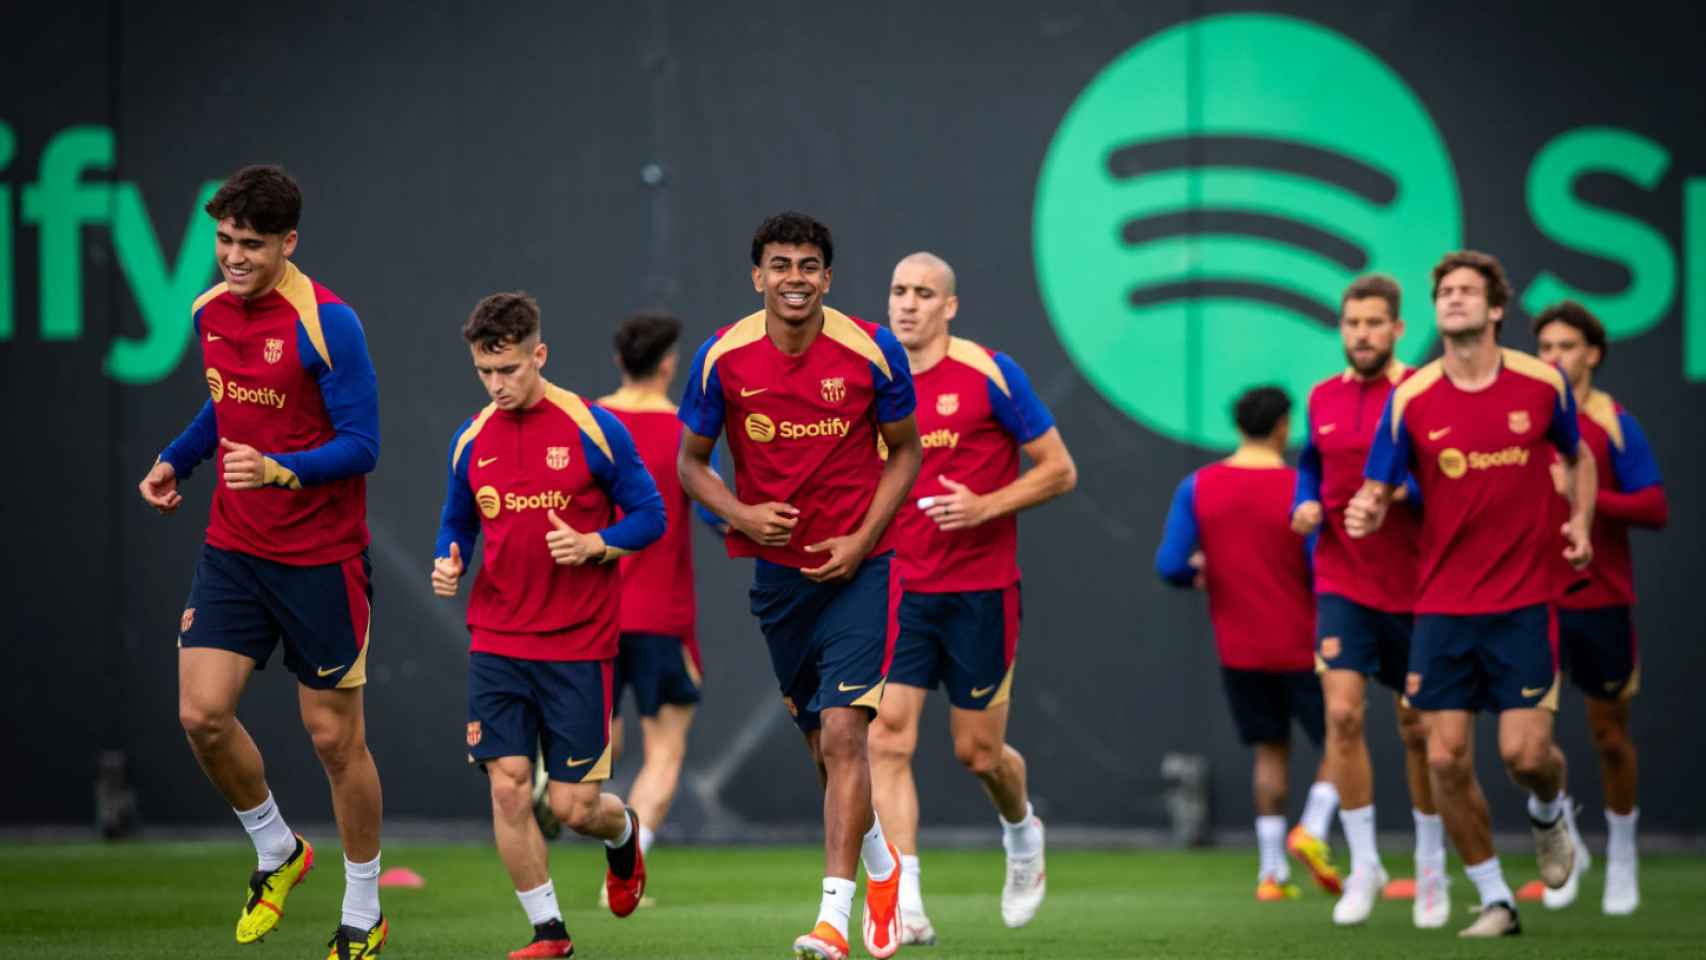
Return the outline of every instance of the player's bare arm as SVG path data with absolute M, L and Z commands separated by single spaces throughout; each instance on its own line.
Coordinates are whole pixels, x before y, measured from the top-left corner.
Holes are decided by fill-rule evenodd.
M 1381 526 L 1393 498 L 1393 486 L 1374 480 L 1365 479 L 1364 483 L 1346 507 L 1345 526 L 1347 534 L 1354 538 L 1361 538 L 1376 532 Z
M 980 495 L 945 474 L 938 479 L 951 492 L 927 498 L 930 504 L 919 504 L 942 530 L 968 529 L 989 521 L 1039 505 L 1072 490 L 1076 484 L 1077 476 L 1075 464 L 1056 427 L 1051 429 L 1021 447 L 1034 464 L 1012 482 L 996 490 Z
M 816 567 L 800 569 L 801 574 L 815 581 L 832 581 L 850 579 L 892 520 L 900 505 L 912 488 L 922 463 L 923 449 L 917 430 L 915 417 L 909 415 L 903 419 L 879 424 L 880 434 L 889 452 L 874 497 L 858 529 L 848 535 L 833 537 L 805 547 L 806 552 L 827 555 L 824 563 Z
M 702 436 L 690 430 L 684 430 L 677 466 L 679 479 L 688 495 L 741 534 L 764 546 L 785 546 L 797 522 L 798 510 L 789 504 L 772 502 L 749 505 L 738 500 L 711 466 L 710 459 L 716 439 Z
M 1575 457 L 1565 457 L 1567 497 L 1571 506 L 1570 519 L 1563 525 L 1562 532 L 1567 541 L 1563 556 L 1576 569 L 1583 569 L 1591 563 L 1593 556 L 1591 536 L 1595 500 L 1597 496 L 1597 468 L 1594 455 L 1586 442 L 1578 442 Z

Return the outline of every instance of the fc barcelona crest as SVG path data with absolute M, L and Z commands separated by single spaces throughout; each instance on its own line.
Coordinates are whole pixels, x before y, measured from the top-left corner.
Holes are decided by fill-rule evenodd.
M 938 396 L 936 403 L 936 412 L 942 416 L 951 416 L 959 410 L 959 397 L 957 393 L 943 393 Z
M 1508 426 L 1512 433 L 1525 434 L 1531 429 L 1531 419 L 1527 410 L 1515 410 L 1508 413 Z
M 823 378 L 820 383 L 821 396 L 825 402 L 834 404 L 842 402 L 845 396 L 845 378 L 841 377 Z
M 553 470 L 562 470 L 568 466 L 570 459 L 569 447 L 565 446 L 553 446 L 546 449 L 546 465 Z
M 265 340 L 263 357 L 270 364 L 275 364 L 282 359 L 284 343 L 282 339 L 276 338 L 269 338 Z

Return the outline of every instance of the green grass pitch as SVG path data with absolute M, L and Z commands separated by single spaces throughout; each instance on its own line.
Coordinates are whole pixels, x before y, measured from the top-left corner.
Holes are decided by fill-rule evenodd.
M 1630 919 L 1599 914 L 1600 871 L 1588 875 L 1579 904 L 1564 913 L 1523 905 L 1524 935 L 1500 942 L 1461 943 L 1453 931 L 1468 922 L 1472 888 L 1454 864 L 1452 924 L 1444 931 L 1417 931 L 1410 926 L 1408 902 L 1382 903 L 1367 927 L 1340 931 L 1330 926 L 1331 897 L 1309 888 L 1300 901 L 1266 905 L 1253 901 L 1255 852 L 1054 851 L 1049 855 L 1049 898 L 1038 918 L 1021 931 L 1004 929 L 998 914 L 1002 855 L 995 850 L 925 852 L 925 895 L 940 945 L 901 951 L 918 958 L 1134 958 L 1138 957 L 1297 958 L 1455 957 L 1548 958 L 1706 956 L 1706 858 L 1652 855 L 1642 859 L 1642 909 Z M 318 846 L 316 870 L 290 898 L 284 923 L 259 945 L 238 947 L 232 933 L 252 855 L 244 844 L 0 844 L 0 957 L 121 957 L 138 960 L 231 956 L 246 960 L 321 959 L 342 899 L 341 859 L 334 841 Z M 660 903 L 620 922 L 595 906 L 604 863 L 600 849 L 589 843 L 554 844 L 552 872 L 580 958 L 782 958 L 816 917 L 820 852 L 803 848 L 700 848 L 660 846 L 652 857 L 650 891 Z M 493 848 L 397 843 L 385 849 L 386 867 L 410 866 L 426 878 L 424 889 L 387 889 L 383 901 L 393 928 L 387 958 L 502 958 L 530 933 Z M 1512 886 L 1533 876 L 1527 850 L 1506 858 Z M 1408 862 L 1392 857 L 1387 868 L 1407 872 Z

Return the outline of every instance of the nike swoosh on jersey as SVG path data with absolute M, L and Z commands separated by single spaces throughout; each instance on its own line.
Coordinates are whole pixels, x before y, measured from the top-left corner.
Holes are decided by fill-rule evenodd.
M 1332 433 L 1336 428 L 1336 424 L 1324 424 L 1318 428 L 1318 434 L 1323 436 Z
M 744 398 L 754 396 L 767 391 L 771 388 L 766 387 L 762 388 L 752 389 L 740 388 L 740 396 Z
M 210 333 L 206 333 L 206 342 L 211 343 L 225 339 L 218 335 Z
M 498 459 L 498 457 L 491 457 L 489 458 L 478 458 L 476 462 L 479 468 L 483 468 Z
M 1441 438 L 1448 434 L 1452 428 L 1448 427 L 1437 430 L 1432 430 L 1428 431 L 1428 438 L 1430 442 Z

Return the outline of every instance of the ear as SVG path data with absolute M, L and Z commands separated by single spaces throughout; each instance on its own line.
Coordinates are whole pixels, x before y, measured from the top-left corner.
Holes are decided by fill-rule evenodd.
M 945 320 L 950 321 L 956 317 L 959 303 L 957 295 L 950 295 L 945 298 L 943 315 Z
M 1603 357 L 1603 352 L 1600 347 L 1590 345 L 1586 347 L 1585 356 L 1589 370 L 1597 369 L 1601 362 Z
M 764 293 L 764 286 L 760 267 L 756 265 L 752 267 L 751 274 L 753 287 L 756 292 Z
M 1490 321 L 1496 323 L 1502 322 L 1505 311 L 1503 306 L 1497 307 L 1490 307 L 1488 315 Z
M 298 233 L 294 228 L 285 235 L 282 245 L 282 255 L 287 258 L 293 255 L 298 243 Z
M 542 340 L 534 348 L 532 354 L 532 358 L 536 368 L 542 368 L 545 364 L 548 357 L 548 347 Z
M 831 286 L 833 274 L 833 270 L 826 266 L 823 271 L 823 278 L 822 291 L 827 293 Z

